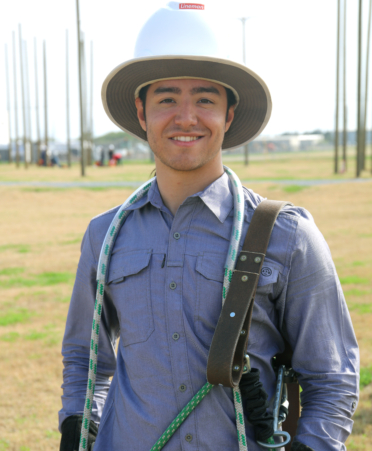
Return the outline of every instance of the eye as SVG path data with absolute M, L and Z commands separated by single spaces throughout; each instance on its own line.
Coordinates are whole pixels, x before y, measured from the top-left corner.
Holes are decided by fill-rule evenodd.
M 175 101 L 171 98 L 168 98 L 164 99 L 161 101 L 159 102 L 162 103 L 172 103 Z
M 214 103 L 210 100 L 206 98 L 203 98 L 199 100 L 199 103 L 208 104 L 212 104 Z

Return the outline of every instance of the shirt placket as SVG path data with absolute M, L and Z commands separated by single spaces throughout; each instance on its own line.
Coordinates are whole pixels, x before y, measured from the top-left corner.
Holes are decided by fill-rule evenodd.
M 194 211 L 197 205 L 197 199 L 189 199 L 186 203 L 181 206 L 173 220 L 169 236 L 168 248 L 168 252 L 166 260 L 166 271 L 165 304 L 169 346 L 174 390 L 174 394 L 177 404 L 178 411 L 181 411 L 194 395 L 192 385 L 188 360 L 187 345 L 185 331 L 183 321 L 183 301 L 182 297 L 183 287 L 183 273 L 185 250 L 188 232 Z M 195 450 L 196 441 L 196 426 L 193 412 L 179 428 L 180 440 L 182 449 L 186 451 L 189 449 Z

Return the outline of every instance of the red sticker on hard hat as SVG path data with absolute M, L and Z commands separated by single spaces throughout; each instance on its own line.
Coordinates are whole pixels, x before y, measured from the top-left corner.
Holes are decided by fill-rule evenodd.
M 179 9 L 191 9 L 204 10 L 205 8 L 206 7 L 202 4 L 188 3 L 180 3 L 179 5 Z

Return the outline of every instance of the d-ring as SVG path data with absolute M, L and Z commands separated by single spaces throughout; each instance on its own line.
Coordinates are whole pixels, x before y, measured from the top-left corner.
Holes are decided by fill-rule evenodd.
M 257 441 L 258 444 L 264 448 L 269 449 L 275 449 L 280 448 L 285 446 L 291 441 L 291 437 L 288 432 L 277 430 L 279 431 L 275 431 L 272 437 L 274 438 L 277 437 L 283 437 L 285 441 L 278 443 L 272 444 L 266 443 L 259 441 Z

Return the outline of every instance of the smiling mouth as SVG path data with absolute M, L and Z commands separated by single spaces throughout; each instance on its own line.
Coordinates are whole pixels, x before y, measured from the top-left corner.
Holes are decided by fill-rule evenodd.
M 202 138 L 202 136 L 197 137 L 187 136 L 177 136 L 170 138 L 173 140 L 185 142 L 189 142 L 198 140 Z

